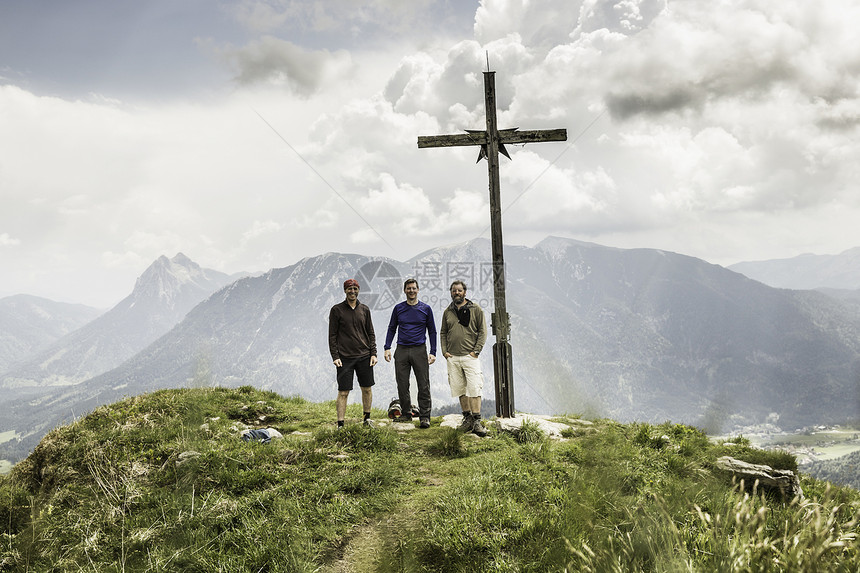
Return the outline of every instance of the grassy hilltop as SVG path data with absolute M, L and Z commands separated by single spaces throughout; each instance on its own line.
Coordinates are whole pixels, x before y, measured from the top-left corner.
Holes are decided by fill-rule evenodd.
M 782 500 L 779 495 L 739 489 L 712 465 L 721 454 L 796 471 L 793 456 L 753 449 L 743 439 L 717 446 L 695 428 L 667 423 L 657 426 L 598 420 L 587 426 L 573 418 L 563 441 L 551 441 L 529 424 L 517 435 L 493 433 L 484 439 L 459 434 L 434 420 L 431 429 L 399 432 L 387 427 L 368 429 L 359 425 L 359 406 L 349 406 L 346 430 L 333 429 L 334 403 L 317 404 L 247 387 L 161 391 L 102 407 L 73 424 L 53 430 L 27 459 L 0 480 L 0 571 L 198 571 L 202 572 L 543 571 L 857 571 L 860 567 L 860 542 L 857 538 L 860 494 L 803 476 L 804 499 Z M 286 436 L 267 444 L 240 441 L 241 428 L 271 426 Z

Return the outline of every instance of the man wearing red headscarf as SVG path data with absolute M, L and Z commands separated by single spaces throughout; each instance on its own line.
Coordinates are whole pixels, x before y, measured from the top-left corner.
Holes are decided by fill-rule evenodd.
M 362 402 L 364 414 L 364 425 L 373 427 L 370 417 L 372 402 L 372 387 L 374 383 L 373 367 L 377 362 L 377 349 L 374 329 L 369 308 L 358 300 L 360 286 L 356 280 L 348 279 L 343 284 L 346 300 L 333 306 L 329 316 L 329 348 L 333 362 L 337 369 L 338 394 L 336 401 L 337 425 L 343 428 L 349 392 L 353 389 L 353 379 L 357 377 L 362 396 Z

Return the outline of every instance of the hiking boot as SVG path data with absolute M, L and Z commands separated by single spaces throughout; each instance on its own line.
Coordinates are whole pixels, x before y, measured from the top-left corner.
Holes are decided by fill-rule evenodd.
M 473 427 L 473 422 L 471 413 L 463 413 L 463 418 L 458 430 L 467 433 L 471 432 Z
M 482 425 L 480 417 L 473 417 L 472 422 L 472 426 L 471 431 L 480 437 L 485 437 L 488 432 L 486 428 Z
M 363 425 L 370 428 L 374 428 L 375 427 L 375 423 L 370 419 L 368 418 L 363 421 Z
M 392 420 L 395 422 L 407 423 L 413 421 L 413 417 L 410 415 L 403 415 L 396 417 Z
M 429 418 L 421 418 L 420 421 L 420 426 L 418 426 L 422 429 L 426 429 L 430 427 L 430 422 Z

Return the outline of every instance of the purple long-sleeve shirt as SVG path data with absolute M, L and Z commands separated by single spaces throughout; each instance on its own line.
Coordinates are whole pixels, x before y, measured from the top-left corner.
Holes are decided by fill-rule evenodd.
M 415 305 L 410 305 L 405 300 L 395 306 L 392 312 L 385 343 L 384 349 L 389 351 L 396 331 L 398 333 L 397 340 L 398 346 L 412 346 L 425 344 L 429 337 L 430 349 L 429 354 L 436 355 L 437 343 L 437 331 L 431 306 L 419 300 Z

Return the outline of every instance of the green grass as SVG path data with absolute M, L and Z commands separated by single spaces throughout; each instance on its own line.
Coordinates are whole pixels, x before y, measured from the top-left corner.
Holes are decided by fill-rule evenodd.
M 462 433 L 453 428 L 445 428 L 435 440 L 435 441 L 426 447 L 428 454 L 450 458 L 463 457 L 467 455 L 467 449 L 464 443 Z
M 624 424 L 596 419 L 588 432 L 566 431 L 564 441 L 549 440 L 529 423 L 515 435 L 492 431 L 485 440 L 434 424 L 430 429 L 399 433 L 387 427 L 367 428 L 360 424 L 360 405 L 350 405 L 344 430 L 334 429 L 334 403 L 317 404 L 245 387 L 161 391 L 100 408 L 74 424 L 53 430 L 27 459 L 0 480 L 0 571 L 339 571 L 690 571 L 857 571 L 860 565 L 857 531 L 860 493 L 803 477 L 804 499 L 785 501 L 757 490 L 740 491 L 713 467 L 718 456 L 728 455 L 782 469 L 796 469 L 796 461 L 785 453 L 760 451 L 739 438 L 730 445 L 712 444 L 700 430 L 677 424 Z M 286 437 L 267 444 L 241 442 L 238 432 L 246 426 L 278 428 Z

